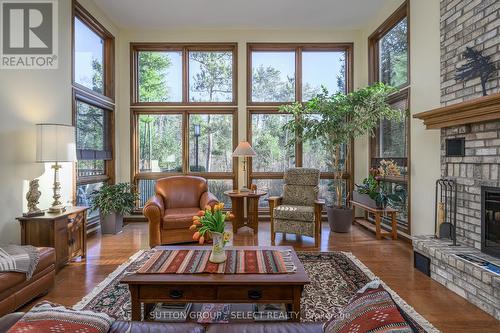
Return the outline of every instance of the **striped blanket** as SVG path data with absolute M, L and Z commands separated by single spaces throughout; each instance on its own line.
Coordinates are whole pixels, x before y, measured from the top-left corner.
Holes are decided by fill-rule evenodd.
M 38 251 L 35 247 L 28 245 L 24 246 L 14 245 L 9 245 L 5 246 L 0 246 L 0 272 L 16 272 L 25 273 L 28 281 L 31 278 L 34 272 L 39 261 L 39 255 Z
M 296 268 L 293 262 L 290 251 L 268 250 L 226 250 L 227 260 L 223 263 L 219 264 L 210 262 L 209 257 L 212 250 L 158 250 L 152 256 L 137 272 L 144 274 L 169 274 L 167 273 L 179 274 L 212 273 L 225 274 L 281 274 L 294 272 Z

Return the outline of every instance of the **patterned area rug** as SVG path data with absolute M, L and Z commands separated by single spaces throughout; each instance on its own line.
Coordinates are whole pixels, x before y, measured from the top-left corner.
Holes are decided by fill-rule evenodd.
M 369 281 L 377 277 L 351 253 L 341 252 L 296 252 L 310 278 L 311 283 L 305 287 L 301 302 L 301 317 L 303 322 L 312 322 L 325 321 L 332 317 L 337 317 L 341 310 L 355 293 Z M 135 254 L 125 263 L 120 266 L 78 303 L 73 308 L 77 310 L 91 310 L 104 313 L 121 320 L 130 320 L 131 315 L 130 306 L 130 297 L 128 286 L 119 283 L 121 278 L 138 270 L 152 255 L 152 251 L 140 251 Z M 419 314 L 386 285 L 382 282 L 384 286 L 390 293 L 398 305 L 406 314 L 407 320 L 411 320 L 420 332 L 427 332 L 431 333 L 440 332 Z

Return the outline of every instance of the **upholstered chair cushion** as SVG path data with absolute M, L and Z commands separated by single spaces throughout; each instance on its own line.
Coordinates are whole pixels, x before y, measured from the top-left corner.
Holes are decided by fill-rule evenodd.
M 315 217 L 314 213 L 314 208 L 311 206 L 282 205 L 280 205 L 274 209 L 274 219 L 293 220 L 313 223 Z
M 282 199 L 283 204 L 290 205 L 313 206 L 314 202 L 318 197 L 319 190 L 318 186 L 314 186 L 294 185 L 285 184 L 283 188 L 283 201 Z
M 320 176 L 320 172 L 318 169 L 306 168 L 293 168 L 286 171 L 284 177 L 284 183 L 288 185 L 312 186 L 317 186 L 319 182 Z

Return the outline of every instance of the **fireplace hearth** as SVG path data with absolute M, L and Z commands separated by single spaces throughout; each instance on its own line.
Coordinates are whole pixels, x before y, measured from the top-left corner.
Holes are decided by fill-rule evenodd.
M 481 225 L 481 251 L 483 252 L 500 258 L 500 188 L 496 187 L 483 187 L 481 189 L 481 196 L 482 200 L 481 207 L 482 214 Z

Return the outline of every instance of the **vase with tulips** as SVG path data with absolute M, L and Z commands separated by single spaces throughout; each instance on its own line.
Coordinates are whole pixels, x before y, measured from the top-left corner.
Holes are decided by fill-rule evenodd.
M 207 236 L 211 237 L 213 241 L 212 252 L 209 259 L 211 262 L 218 263 L 224 262 L 227 258 L 224 249 L 225 244 L 230 240 L 231 234 L 225 230 L 225 223 L 226 219 L 230 218 L 231 214 L 230 212 L 223 213 L 224 203 L 218 203 L 212 207 L 207 205 L 204 210 L 200 210 L 193 218 L 193 223 L 189 229 L 196 232 L 193 235 L 193 240 L 197 241 L 201 244 L 205 243 Z

